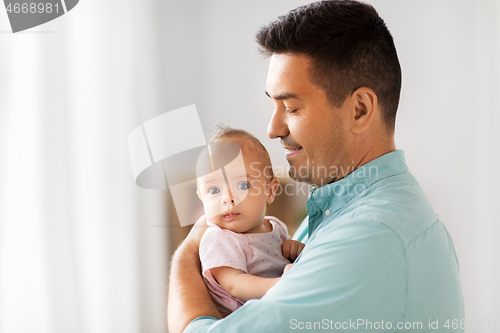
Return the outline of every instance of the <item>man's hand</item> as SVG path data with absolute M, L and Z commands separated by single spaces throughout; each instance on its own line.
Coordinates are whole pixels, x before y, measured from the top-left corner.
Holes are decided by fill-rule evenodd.
M 201 241 L 201 239 L 208 226 L 206 222 L 206 218 L 205 215 L 202 215 L 193 226 L 185 240 L 182 242 L 186 242 L 190 243 L 198 248 Z
M 304 247 L 305 245 L 302 243 L 298 241 L 290 239 L 288 239 L 283 242 L 282 246 L 282 250 L 283 256 L 293 262 L 299 255 Z
M 199 257 L 199 245 L 202 237 L 207 227 L 205 216 L 202 216 L 192 228 L 189 234 L 173 255 L 170 270 L 169 291 L 167 307 L 167 311 L 169 332 L 174 333 L 178 333 L 182 332 L 189 322 L 197 317 L 206 316 L 211 316 L 217 318 L 223 318 L 217 309 L 210 296 L 201 275 L 201 265 Z

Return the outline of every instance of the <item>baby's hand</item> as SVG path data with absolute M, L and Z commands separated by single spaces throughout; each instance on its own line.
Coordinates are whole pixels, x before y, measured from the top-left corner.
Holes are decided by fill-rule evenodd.
M 282 247 L 282 252 L 284 257 L 289 259 L 293 262 L 298 256 L 301 252 L 305 245 L 302 243 L 298 241 L 290 239 L 288 239 L 283 242 Z

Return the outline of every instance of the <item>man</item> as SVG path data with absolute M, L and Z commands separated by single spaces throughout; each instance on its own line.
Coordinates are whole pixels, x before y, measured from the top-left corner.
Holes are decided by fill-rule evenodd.
M 264 53 L 271 56 L 267 81 L 267 94 L 274 102 L 275 107 L 268 129 L 268 136 L 281 139 L 293 179 L 315 185 L 307 202 L 308 215 L 295 236 L 307 244 L 294 265 L 262 299 L 250 301 L 223 320 L 212 302 L 201 279 L 197 246 L 203 230 L 200 222 L 173 256 L 168 309 L 170 332 L 181 332 L 187 324 L 186 332 L 286 332 L 296 329 L 314 330 L 401 331 L 463 331 L 464 308 L 456 256 L 451 238 L 406 166 L 402 151 L 395 150 L 394 129 L 401 84 L 401 72 L 393 40 L 383 21 L 371 6 L 353 1 L 322 1 L 298 8 L 261 29 L 256 37 Z

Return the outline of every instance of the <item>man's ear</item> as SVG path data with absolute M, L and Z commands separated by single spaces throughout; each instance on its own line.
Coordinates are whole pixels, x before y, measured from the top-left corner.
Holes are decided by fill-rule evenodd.
M 272 203 L 274 200 L 278 186 L 279 186 L 279 182 L 278 178 L 274 177 L 273 178 L 268 185 L 269 187 L 269 191 L 268 195 L 267 202 L 268 205 Z
M 355 134 L 360 134 L 366 131 L 370 126 L 375 116 L 379 113 L 377 96 L 374 91 L 366 87 L 362 87 L 355 90 L 351 96 L 352 101 L 353 105 L 352 131 Z
M 199 199 L 203 202 L 201 195 L 198 189 L 197 188 L 196 193 Z

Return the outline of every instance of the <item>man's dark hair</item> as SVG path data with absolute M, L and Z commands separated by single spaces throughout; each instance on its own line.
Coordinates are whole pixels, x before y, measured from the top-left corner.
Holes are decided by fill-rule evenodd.
M 317 2 L 296 8 L 260 29 L 256 36 L 262 52 L 267 55 L 288 53 L 308 56 L 313 61 L 309 73 L 312 83 L 324 90 L 331 104 L 336 107 L 341 107 L 346 97 L 360 87 L 367 87 L 373 90 L 377 95 L 384 121 L 388 129 L 394 130 L 396 113 L 399 101 L 401 86 L 401 70 L 393 39 L 384 22 L 371 5 L 355 1 L 330 0 Z

